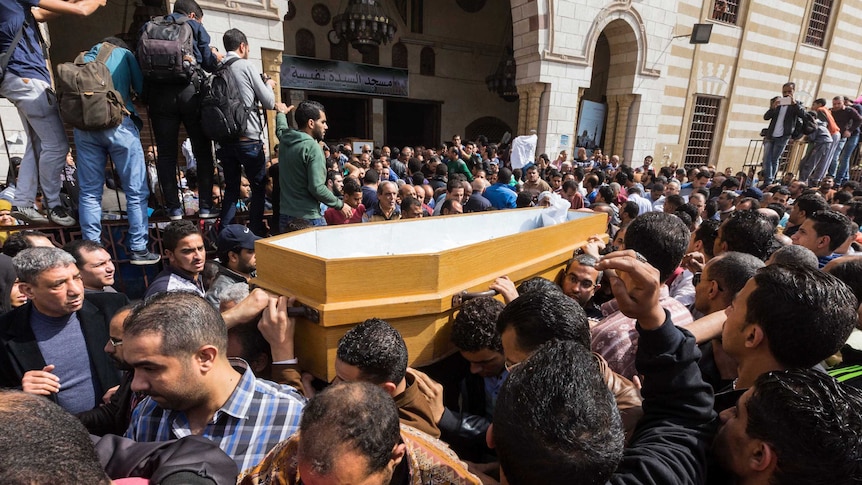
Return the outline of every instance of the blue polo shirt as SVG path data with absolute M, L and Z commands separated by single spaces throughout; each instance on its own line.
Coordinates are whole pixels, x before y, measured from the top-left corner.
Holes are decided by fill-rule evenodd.
M 25 29 L 21 39 L 14 51 L 7 66 L 7 71 L 21 78 L 35 78 L 50 83 L 50 78 L 37 32 L 38 26 L 33 23 Z M 23 25 L 26 13 L 33 7 L 38 7 L 41 0 L 3 0 L 0 4 L 0 52 L 6 52 L 19 28 Z

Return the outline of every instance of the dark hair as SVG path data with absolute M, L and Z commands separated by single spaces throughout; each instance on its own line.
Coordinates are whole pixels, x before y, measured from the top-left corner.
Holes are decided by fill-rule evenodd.
M 708 263 L 709 267 L 708 274 L 709 278 L 716 281 L 720 288 L 732 295 L 736 295 L 756 273 L 756 271 L 764 266 L 764 262 L 754 256 L 749 254 L 731 251 L 732 252 L 726 252 L 712 259 Z
M 360 371 L 363 379 L 378 385 L 388 382 L 398 384 L 404 379 L 407 367 L 408 358 L 407 347 L 400 333 L 385 321 L 377 318 L 371 318 L 357 325 L 347 332 L 338 342 L 336 357 L 345 363 L 357 367 Z
M 126 339 L 149 333 L 155 333 L 162 337 L 160 352 L 167 356 L 182 356 L 194 354 L 204 345 L 214 345 L 223 356 L 226 351 L 227 345 L 227 328 L 220 314 L 208 301 L 194 293 L 181 291 L 159 293 L 136 305 L 124 323 L 124 335 Z
M 511 170 L 505 167 L 501 167 L 498 173 L 497 178 L 499 183 L 508 185 L 511 181 L 512 177 L 512 173 Z
M 361 186 L 357 180 L 352 177 L 349 177 L 344 180 L 343 193 L 346 194 L 352 194 L 357 192 L 361 192 Z
M 677 194 L 673 194 L 665 197 L 665 205 L 671 206 L 675 208 L 674 211 L 685 203 L 684 199 L 681 195 Z
M 198 3 L 194 0 L 176 0 L 173 9 L 173 13 L 181 13 L 185 15 L 194 14 L 200 20 L 204 15 L 202 10 Z
M 558 289 L 554 291 L 526 291 L 508 304 L 498 316 L 496 325 L 497 333 L 501 335 L 510 327 L 514 330 L 518 347 L 527 352 L 531 352 L 547 341 L 554 339 L 575 341 L 589 349 L 591 340 L 587 318 L 581 306 L 573 299 L 567 296 Z
M 791 265 L 798 265 L 814 269 L 819 269 L 819 262 L 817 256 L 809 249 L 803 246 L 795 245 L 789 245 L 776 249 L 770 256 L 772 264 Z
M 862 302 L 862 257 L 854 256 L 849 257 L 842 257 L 835 260 L 829 267 L 828 273 L 847 284 L 856 297 L 858 302 Z
M 411 157 L 407 163 L 407 167 L 410 173 L 414 174 L 421 171 L 422 163 L 419 159 L 415 157 Z
M 774 211 L 775 211 L 778 216 L 779 220 L 779 221 L 783 218 L 786 213 L 786 209 L 782 204 L 776 203 L 770 203 L 765 207 Z
M 807 217 L 818 211 L 829 210 L 829 206 L 822 196 L 815 192 L 816 193 L 804 194 L 800 195 L 795 201 L 794 203 L 800 211 L 803 211 Z
M 763 261 L 767 258 L 774 235 L 775 228 L 765 216 L 756 211 L 735 211 L 720 227 L 720 238 L 727 246 L 727 251 L 737 251 L 753 255 Z
M 613 190 L 610 186 L 604 185 L 598 188 L 598 194 L 606 204 L 614 204 L 616 197 Z
M 849 483 L 859 478 L 862 459 L 862 440 L 858 437 L 862 426 L 862 392 L 855 388 L 838 383 L 833 377 L 813 369 L 795 369 L 781 372 L 770 372 L 760 375 L 755 382 L 753 392 L 746 404 L 748 418 L 746 433 L 752 438 L 762 440 L 769 444 L 777 456 L 777 465 L 770 478 L 770 483 L 780 484 Z
M 496 322 L 505 305 L 492 297 L 480 297 L 469 300 L 462 304 L 461 308 L 454 320 L 452 327 L 451 340 L 456 347 L 463 351 L 474 352 L 487 349 L 497 352 L 503 352 L 501 340 L 496 328 Z
M 226 51 L 236 51 L 243 44 L 249 45 L 246 35 L 241 31 L 235 28 L 233 28 L 226 31 L 223 35 L 223 43 Z
M 849 218 L 843 214 L 832 210 L 816 211 L 809 215 L 808 219 L 812 221 L 813 227 L 816 232 L 818 237 L 827 236 L 830 238 L 829 247 L 829 251 L 834 251 L 848 240 L 851 234 L 851 222 Z
M 127 43 L 120 39 L 114 36 L 109 36 L 104 38 L 99 42 L 104 43 L 108 43 L 121 48 L 128 50 L 130 49 Z
M 555 291 L 560 292 L 562 291 L 559 286 L 552 281 L 542 277 L 537 276 L 528 279 L 524 281 L 516 288 L 519 294 L 522 294 L 533 291 Z
M 379 182 L 379 173 L 375 170 L 367 170 L 363 177 L 363 184 L 375 184 Z
M 307 463 L 315 473 L 325 476 L 329 474 L 345 450 L 355 451 L 366 459 L 368 465 L 366 473 L 370 475 L 386 467 L 390 460 L 393 449 L 400 439 L 400 428 L 397 408 L 393 399 L 379 387 L 365 382 L 343 382 L 329 387 L 310 400 L 303 411 L 299 428 L 302 438 L 299 442 L 297 460 Z
M 699 211 L 697 207 L 689 203 L 685 203 L 679 206 L 678 206 L 675 212 L 677 214 L 681 212 L 687 214 L 692 222 L 696 221 L 699 215 Z M 692 229 L 690 226 L 690 230 Z
M 689 243 L 690 233 L 685 224 L 676 216 L 661 212 L 650 212 L 641 215 L 634 219 L 628 227 L 625 236 L 625 247 L 643 255 L 652 266 L 659 270 L 661 280 L 666 281 L 681 262 Z
M 260 355 L 264 355 L 268 364 L 272 363 L 271 347 L 269 343 L 262 334 L 255 323 L 246 323 L 234 326 L 228 329 L 228 335 L 237 339 L 241 346 L 241 354 L 230 357 L 239 357 L 249 363 L 254 362 Z
M 76 266 L 80 269 L 85 263 L 83 256 L 84 251 L 88 253 L 105 249 L 100 243 L 94 241 L 81 239 L 82 240 L 75 240 L 68 243 L 63 247 L 63 250 L 72 255 L 76 261 Z
M 521 365 L 513 369 L 500 391 L 495 407 L 492 432 L 502 471 L 511 485 L 522 485 L 563 483 L 577 476 L 579 483 L 601 484 L 610 478 L 623 456 L 624 438 L 620 416 L 612 396 L 600 374 L 598 365 L 589 348 L 572 341 L 553 340 L 542 346 Z
M 163 247 L 166 250 L 174 251 L 181 240 L 189 236 L 196 235 L 203 237 L 201 232 L 197 225 L 189 220 L 171 221 L 165 228 L 162 235 Z
M 400 206 L 402 214 L 407 212 L 410 209 L 417 206 L 422 208 L 422 202 L 414 196 L 408 196 L 402 200 Z M 442 212 L 443 207 L 441 207 Z
M 862 202 L 858 201 L 854 201 L 846 205 L 846 213 L 849 219 L 854 222 L 858 223 L 862 223 Z
M 620 209 L 621 214 L 625 214 L 629 216 L 629 217 L 633 219 L 637 217 L 639 213 L 639 207 L 637 203 L 633 201 L 627 201 Z
M 856 324 L 858 302 L 848 286 L 833 276 L 818 270 L 797 266 L 773 265 L 759 269 L 754 278 L 757 286 L 748 299 L 746 321 L 760 325 L 766 337 L 770 351 L 775 359 L 785 367 L 811 367 L 838 351 L 845 342 Z
M 833 203 L 845 205 L 853 199 L 853 194 L 849 192 L 841 190 L 835 193 L 833 197 Z
M 326 111 L 323 105 L 314 101 L 302 101 L 296 109 L 294 115 L 298 128 L 301 130 L 305 128 L 309 120 L 316 121 L 321 118 L 321 113 Z
M 0 483 L 7 485 L 53 484 L 62 485 L 93 484 L 109 484 L 110 482 L 101 465 L 88 432 L 79 420 L 48 399 L 18 391 L 2 390 L 0 394 Z
M 51 239 L 50 235 L 37 230 L 26 229 L 11 233 L 10 233 L 2 247 L 2 253 L 10 257 L 14 257 L 22 250 L 34 247 L 28 238 L 32 236 L 37 237 L 43 237 Z
M 463 189 L 464 187 L 461 180 L 455 177 L 451 177 L 448 181 L 447 183 L 446 190 L 448 192 L 459 189 Z

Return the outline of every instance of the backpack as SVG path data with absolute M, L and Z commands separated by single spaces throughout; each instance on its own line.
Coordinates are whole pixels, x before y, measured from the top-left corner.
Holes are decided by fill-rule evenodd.
M 176 19 L 167 16 L 153 18 L 145 24 L 138 43 L 136 56 L 145 79 L 156 82 L 181 84 L 191 82 L 196 64 L 194 50 L 194 33 L 188 22 L 190 18 L 182 17 Z
M 63 121 L 79 129 L 87 131 L 101 130 L 118 126 L 129 113 L 119 92 L 114 89 L 111 73 L 105 63 L 115 48 L 112 44 L 103 42 L 95 61 L 86 62 L 82 52 L 74 62 L 60 64 L 57 68 L 56 89 L 61 117 Z
M 801 110 L 801 114 L 796 118 L 793 129 L 790 137 L 795 140 L 807 135 L 814 133 L 817 129 L 817 120 L 816 115 L 812 112 Z
M 242 101 L 242 95 L 238 84 L 229 68 L 234 62 L 238 61 L 239 57 L 234 57 L 221 64 L 201 85 L 200 109 L 201 125 L 205 135 L 212 140 L 218 142 L 228 142 L 238 139 L 245 130 L 248 118 L 252 108 L 245 106 Z

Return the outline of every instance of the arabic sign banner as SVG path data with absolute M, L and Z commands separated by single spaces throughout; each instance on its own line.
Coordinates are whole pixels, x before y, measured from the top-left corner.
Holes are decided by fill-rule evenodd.
M 281 70 L 281 86 L 293 89 L 344 92 L 375 95 L 408 97 L 408 71 L 404 69 L 387 68 L 371 65 L 284 55 Z

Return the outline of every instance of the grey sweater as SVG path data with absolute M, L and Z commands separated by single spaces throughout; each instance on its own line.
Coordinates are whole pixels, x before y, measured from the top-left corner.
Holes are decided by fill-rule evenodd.
M 240 87 L 243 104 L 250 107 L 255 106 L 255 100 L 259 100 L 265 110 L 274 110 L 275 98 L 273 90 L 263 82 L 259 72 L 249 60 L 240 59 L 228 67 Z M 261 118 L 255 107 L 249 116 L 243 136 L 252 139 L 259 139 L 263 130 Z M 236 52 L 228 52 L 222 62 L 237 56 Z

